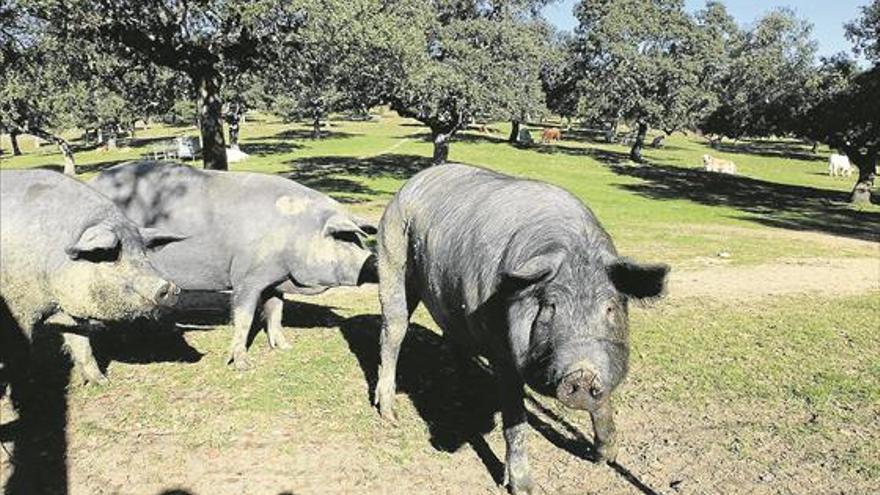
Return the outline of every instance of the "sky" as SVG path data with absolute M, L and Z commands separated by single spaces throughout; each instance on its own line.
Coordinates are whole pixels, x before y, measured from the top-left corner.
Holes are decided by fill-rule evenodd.
M 860 13 L 860 7 L 867 5 L 871 0 L 721 0 L 741 26 L 751 26 L 768 11 L 778 7 L 788 7 L 793 9 L 799 17 L 806 19 L 814 25 L 813 37 L 818 41 L 818 56 L 825 56 L 844 51 L 850 53 L 851 45 L 844 35 L 843 24 L 857 18 Z M 544 14 L 553 24 L 562 29 L 571 30 L 577 25 L 571 11 L 578 0 L 561 0 L 545 8 Z M 692 12 L 705 6 L 705 0 L 686 0 L 687 9 Z

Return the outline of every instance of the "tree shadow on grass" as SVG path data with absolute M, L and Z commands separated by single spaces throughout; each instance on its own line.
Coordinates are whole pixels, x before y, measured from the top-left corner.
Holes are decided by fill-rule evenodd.
M 624 162 L 629 160 L 629 154 L 626 152 L 609 150 L 591 147 L 573 147 L 560 144 L 542 144 L 538 143 L 530 148 L 541 154 L 564 154 L 572 156 L 589 157 L 601 162 L 613 164 Z
M 470 131 L 456 133 L 454 137 L 449 141 L 450 145 L 454 147 L 455 143 L 468 143 L 472 144 L 477 143 L 504 144 L 508 144 L 507 136 L 503 136 L 499 134 L 489 134 L 481 133 L 476 130 L 468 130 Z M 425 132 L 411 134 L 406 136 L 408 139 L 419 140 L 431 143 L 433 139 L 432 134 Z
M 285 177 L 330 195 L 344 202 L 356 202 L 360 200 L 347 195 L 353 194 L 376 195 L 380 193 L 349 177 L 363 177 L 374 178 L 383 177 L 404 180 L 431 166 L 431 158 L 414 155 L 385 154 L 381 155 L 361 158 L 346 156 L 327 156 L 303 158 L 285 162 L 292 170 L 282 173 Z
M 271 137 L 278 139 L 293 140 L 303 140 L 316 141 L 321 140 L 344 139 L 351 138 L 360 135 L 360 134 L 336 131 L 331 131 L 325 130 L 326 124 L 322 127 L 321 136 L 318 140 L 313 137 L 311 129 L 289 129 L 280 132 Z
M 290 142 L 262 140 L 263 141 L 249 141 L 240 143 L 239 147 L 241 151 L 249 155 L 266 156 L 276 154 L 280 154 L 289 153 L 303 148 L 303 145 Z
M 614 143 L 608 143 L 606 140 L 606 135 L 604 131 L 599 129 L 570 128 L 572 129 L 562 131 L 562 135 L 564 139 L 588 143 L 608 145 Z
M 846 201 L 847 193 L 810 187 L 774 183 L 752 178 L 712 173 L 697 169 L 688 169 L 664 165 L 631 166 L 623 165 L 612 165 L 611 170 L 618 174 L 643 179 L 641 183 L 616 186 L 652 199 L 662 200 L 683 199 L 710 206 L 727 206 L 748 213 L 744 218 L 767 226 L 802 231 L 815 231 L 863 240 L 878 241 L 876 226 L 880 224 L 880 213 L 853 209 Z
M 803 144 L 793 142 L 777 140 L 753 140 L 734 143 L 716 143 L 712 148 L 724 153 L 756 155 L 764 157 L 792 159 L 806 161 L 825 161 L 828 159 L 821 155 L 811 153 Z

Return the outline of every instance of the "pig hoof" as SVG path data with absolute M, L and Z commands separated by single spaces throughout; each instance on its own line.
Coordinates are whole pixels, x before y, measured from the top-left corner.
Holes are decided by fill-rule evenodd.
M 397 422 L 396 414 L 394 412 L 394 383 L 389 384 L 388 381 L 380 379 L 376 386 L 374 400 L 374 404 L 378 406 L 381 417 L 385 420 L 392 424 L 396 424 Z
M 529 475 L 523 475 L 516 477 L 508 474 L 508 481 L 507 486 L 511 495 L 531 495 L 535 493 L 535 484 Z
M 380 415 L 384 420 L 393 425 L 397 425 L 397 418 L 393 406 L 393 399 L 389 397 L 377 390 L 376 402 L 378 406 Z
M 279 335 L 273 339 L 270 339 L 270 348 L 278 350 L 289 350 L 293 348 L 284 337 Z
M 236 353 L 231 356 L 228 361 L 228 364 L 232 365 L 237 371 L 246 371 L 252 369 L 253 366 L 249 359 L 244 355 Z
M 604 461 L 608 463 L 615 463 L 618 453 L 618 448 L 616 443 L 612 442 L 613 443 L 603 444 L 599 445 L 598 450 L 598 461 Z
M 235 360 L 233 364 L 236 370 L 241 371 L 246 371 L 252 369 L 253 367 L 252 363 L 248 359 L 244 358 L 240 358 Z
M 102 373 L 98 370 L 90 370 L 92 371 L 81 370 L 81 375 L 83 379 L 86 384 L 101 386 L 105 385 L 109 383 L 109 379 Z
M 379 407 L 380 411 L 380 415 L 385 421 L 394 426 L 396 426 L 398 422 L 396 414 L 391 406 L 384 406 L 380 403 Z

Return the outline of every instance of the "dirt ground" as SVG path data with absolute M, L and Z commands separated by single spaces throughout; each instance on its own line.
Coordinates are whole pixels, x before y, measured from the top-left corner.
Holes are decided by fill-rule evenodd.
M 355 435 L 292 413 L 271 418 L 269 426 L 242 427 L 233 416 L 216 418 L 218 432 L 229 431 L 221 440 L 195 445 L 181 443 L 178 432 L 132 426 L 113 431 L 68 427 L 66 437 L 49 442 L 64 452 L 58 472 L 63 472 L 63 479 L 50 483 L 45 493 L 82 495 L 121 494 L 229 495 L 238 494 L 506 494 L 499 486 L 504 449 L 500 426 L 485 435 L 474 435 L 451 453 L 432 446 L 432 425 L 424 425 L 403 394 L 398 400 L 404 428 L 421 432 L 410 455 L 400 460 L 394 454 L 404 440 L 375 416 L 376 435 Z M 528 400 L 532 430 L 529 443 L 532 470 L 541 494 L 837 494 L 880 493 L 876 478 L 863 473 L 842 471 L 834 459 L 856 444 L 877 438 L 878 418 L 844 432 L 853 445 L 828 444 L 806 449 L 775 434 L 778 430 L 806 428 L 815 420 L 806 404 L 802 410 L 763 408 L 744 402 L 703 405 L 659 403 L 647 397 L 629 400 L 617 412 L 622 449 L 617 465 L 592 463 L 588 417 L 562 412 L 547 399 Z M 880 258 L 799 259 L 754 266 L 717 266 L 698 271 L 672 272 L 669 297 L 680 302 L 705 298 L 737 304 L 763 298 L 808 293 L 831 297 L 859 294 L 880 289 Z M 67 424 L 106 424 L 99 421 L 113 409 L 149 408 L 134 392 L 120 396 L 94 392 L 89 399 L 63 405 Z M 0 438 L 6 448 L 17 422 L 8 397 L 0 401 Z M 0 480 L 8 493 L 38 493 L 8 482 L 14 469 L 6 452 L 0 452 Z M 362 395 L 338 398 L 337 407 L 354 409 L 363 414 L 374 414 Z M 198 408 L 199 401 L 211 401 L 196 386 L 181 391 L 181 407 Z M 20 468 L 52 471 L 51 465 Z M 160 368 L 173 374 L 173 363 Z M 47 454 L 35 451 L 36 460 Z M 828 456 L 815 456 L 817 448 Z
M 800 294 L 815 294 L 827 297 L 839 297 L 859 294 L 872 290 L 880 290 L 880 255 L 876 258 L 844 258 L 834 259 L 812 258 L 799 258 L 758 265 L 716 267 L 700 270 L 671 273 L 668 290 L 670 297 L 679 298 L 706 298 L 724 301 L 747 301 L 773 296 Z

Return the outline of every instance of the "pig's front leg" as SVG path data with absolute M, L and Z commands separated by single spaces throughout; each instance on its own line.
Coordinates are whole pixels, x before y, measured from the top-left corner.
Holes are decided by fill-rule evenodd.
M 532 495 L 535 486 L 530 474 L 530 470 L 527 452 L 527 436 L 529 428 L 523 397 L 523 383 L 516 372 L 511 370 L 504 370 L 500 373 L 503 428 L 506 446 L 505 469 L 504 483 L 513 495 Z
M 591 412 L 595 440 L 598 456 L 598 460 L 603 460 L 610 463 L 616 461 L 618 450 L 611 398 L 609 396 L 595 411 Z
M 101 371 L 94 357 L 89 337 L 85 335 L 63 332 L 64 344 L 73 361 L 83 378 L 88 383 L 102 385 L 108 383 L 108 379 Z

